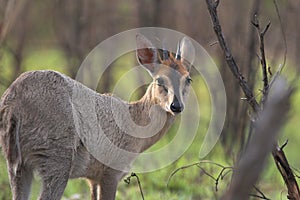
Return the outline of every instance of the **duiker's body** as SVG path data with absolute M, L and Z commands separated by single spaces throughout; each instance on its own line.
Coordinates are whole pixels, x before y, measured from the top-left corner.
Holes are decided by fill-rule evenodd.
M 93 116 L 102 129 L 106 137 L 115 145 L 124 150 L 137 153 L 142 152 L 160 139 L 169 128 L 174 120 L 177 113 L 182 112 L 184 105 L 184 100 L 187 95 L 190 82 L 189 71 L 190 66 L 183 58 L 190 58 L 188 54 L 194 54 L 188 39 L 182 41 L 180 49 L 182 55 L 174 55 L 164 52 L 164 58 L 160 58 L 158 52 L 145 37 L 138 35 L 137 40 L 138 47 L 137 54 L 139 61 L 150 73 L 154 79 L 148 88 L 146 94 L 137 102 L 128 103 L 110 95 L 101 95 L 87 88 L 81 84 L 66 76 L 54 71 L 33 71 L 22 74 L 9 88 L 1 98 L 0 107 L 0 140 L 7 162 L 12 193 L 15 200 L 28 199 L 34 169 L 41 176 L 42 188 L 40 199 L 47 200 L 51 199 L 55 200 L 61 198 L 69 178 L 83 177 L 88 179 L 91 186 L 91 199 L 114 200 L 118 182 L 124 174 L 121 170 L 114 169 L 101 163 L 89 152 L 85 142 L 80 135 L 86 131 L 84 123 L 89 123 L 90 119 L 84 112 L 89 112 L 80 109 L 81 103 L 83 107 L 92 106 L 97 116 Z M 137 125 L 142 126 L 152 123 L 151 127 L 162 127 L 157 133 L 150 137 L 140 138 L 130 135 L 121 129 L 115 119 L 116 115 L 123 116 L 120 110 L 111 106 L 111 102 L 116 102 L 126 108 L 131 118 Z M 74 101 L 74 93 L 82 94 L 80 101 Z M 161 126 L 161 121 L 152 119 L 161 119 L 165 116 L 164 124 Z M 86 105 L 92 97 L 94 105 Z M 111 160 L 115 159 L 115 155 L 111 155 Z M 149 135 L 154 130 L 149 129 Z M 156 105 L 156 109 L 150 108 Z M 131 159 L 128 164 L 135 158 Z

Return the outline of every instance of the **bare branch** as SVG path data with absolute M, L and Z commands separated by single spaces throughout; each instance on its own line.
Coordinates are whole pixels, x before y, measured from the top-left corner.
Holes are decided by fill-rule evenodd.
M 260 24 L 258 19 L 256 14 L 255 16 L 254 14 L 254 18 L 252 22 L 252 23 L 255 27 L 257 30 L 259 36 L 260 48 L 260 59 L 262 70 L 263 80 L 263 84 L 264 82 L 262 93 L 263 93 L 262 102 L 262 106 L 263 106 L 266 100 L 269 88 L 269 84 L 267 68 L 265 52 L 264 43 L 264 37 L 266 33 L 270 26 L 271 22 L 269 21 L 267 25 L 261 30 Z
M 195 166 L 196 166 L 206 175 L 215 181 L 215 190 L 218 191 L 218 187 L 219 181 L 225 179 L 223 178 L 229 174 L 229 173 L 233 171 L 233 168 L 228 166 L 224 166 L 220 164 L 207 160 L 203 160 L 189 165 L 183 166 L 177 169 L 171 173 L 169 177 L 167 182 L 167 186 L 168 186 L 171 179 L 178 171 L 189 168 Z M 202 164 L 212 164 L 222 169 L 220 171 L 217 176 L 217 177 L 214 176 L 205 170 L 201 165 Z
M 268 23 L 262 31 L 261 33 L 262 37 L 263 37 L 268 30 L 271 24 L 271 21 L 268 22 Z
M 271 151 L 276 143 L 276 139 L 279 132 L 280 128 L 284 123 L 289 108 L 290 96 L 293 90 L 289 89 L 286 82 L 282 79 L 278 79 L 269 93 L 269 97 L 266 102 L 264 110 L 259 113 L 259 118 L 256 122 L 256 129 L 253 134 L 248 146 L 238 162 L 234 172 L 232 182 L 226 194 L 224 195 L 223 200 L 236 199 L 248 199 L 250 191 L 257 180 L 262 170 L 267 156 Z
M 283 145 L 282 144 L 280 148 L 283 152 L 284 147 L 288 144 L 288 140 L 286 140 Z
M 245 95 L 249 103 L 254 111 L 257 112 L 261 109 L 259 105 L 254 97 L 253 93 L 247 82 L 241 73 L 239 68 L 235 60 L 232 55 L 230 50 L 224 38 L 224 37 L 221 26 L 219 22 L 217 11 L 217 7 L 219 2 L 220 1 L 206 0 L 207 5 L 212 21 L 214 30 L 224 54 L 224 56 L 228 66 L 237 80 L 238 80 L 239 84 Z
M 272 154 L 277 167 L 281 174 L 283 178 L 288 189 L 288 193 L 287 197 L 288 199 L 299 200 L 300 198 L 300 193 L 299 188 L 292 169 L 291 169 L 288 161 L 283 150 L 284 146 L 285 147 L 287 143 L 286 141 L 281 147 L 282 148 L 276 147 L 278 148 L 273 149 Z

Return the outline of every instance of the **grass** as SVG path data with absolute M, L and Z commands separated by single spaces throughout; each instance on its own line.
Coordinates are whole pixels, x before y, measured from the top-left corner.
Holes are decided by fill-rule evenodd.
M 193 84 L 197 92 L 197 96 L 201 99 L 200 107 L 201 115 L 200 127 L 196 137 L 193 142 L 184 155 L 171 165 L 159 170 L 153 172 L 138 174 L 140 179 L 146 200 L 168 199 L 169 200 L 205 200 L 218 199 L 229 184 L 230 179 L 230 175 L 218 182 L 218 191 L 215 190 L 215 181 L 204 173 L 196 166 L 177 172 L 172 178 L 167 187 L 167 181 L 171 173 L 177 168 L 199 161 L 198 157 L 200 148 L 207 129 L 210 118 L 210 105 L 208 92 L 203 81 L 199 78 L 194 78 Z M 292 109 L 289 120 L 286 125 L 282 130 L 282 134 L 280 138 L 280 142 L 291 139 L 285 150 L 291 165 L 297 168 L 300 164 L 299 156 L 298 152 L 300 140 L 298 133 L 299 128 L 298 121 L 300 117 L 300 92 L 297 92 L 292 101 Z M 42 49 L 31 52 L 27 54 L 23 64 L 25 70 L 48 69 L 52 69 L 66 73 L 66 62 L 61 52 L 55 49 L 46 50 Z M 258 184 L 259 188 L 271 199 L 286 199 L 286 193 L 285 186 L 270 156 L 266 167 Z M 89 190 L 84 179 L 69 180 L 63 199 L 87 199 L 89 196 Z M 140 192 L 136 180 L 132 179 L 130 184 L 120 181 L 117 193 L 117 200 L 137 200 L 141 199 Z M 11 199 L 7 171 L 4 158 L 1 154 L 0 159 L 0 199 Z M 231 166 L 233 161 L 225 154 L 220 142 L 215 147 L 205 159 L 208 159 L 226 166 Z M 167 135 L 157 144 L 152 149 L 157 149 L 169 143 L 176 133 L 178 126 L 175 125 Z M 1 60 L 0 71 L 7 76 L 11 76 L 10 67 L 11 63 L 11 59 L 8 55 L 5 59 Z M 117 69 L 122 66 L 117 61 L 114 70 L 114 81 L 118 80 L 126 72 L 125 68 L 119 71 Z M 216 177 L 219 172 L 219 168 L 208 164 L 203 164 L 204 169 Z M 39 194 L 40 183 L 38 177 L 33 185 L 32 199 L 36 199 Z M 0 89 L 2 95 L 4 88 Z M 132 63 L 128 61 L 128 66 Z

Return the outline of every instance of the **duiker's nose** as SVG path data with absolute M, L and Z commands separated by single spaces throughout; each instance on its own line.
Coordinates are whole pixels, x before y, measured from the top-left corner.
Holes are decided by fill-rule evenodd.
M 179 113 L 183 111 L 184 107 L 182 103 L 180 103 L 176 97 L 177 96 L 175 96 L 173 101 L 171 105 L 170 106 L 171 111 L 175 113 Z

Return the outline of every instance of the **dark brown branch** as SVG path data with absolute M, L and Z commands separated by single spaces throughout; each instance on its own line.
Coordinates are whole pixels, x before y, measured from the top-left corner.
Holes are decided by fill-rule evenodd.
M 238 80 L 239 84 L 245 95 L 247 100 L 251 106 L 254 111 L 257 112 L 261 109 L 259 105 L 254 97 L 253 93 L 247 82 L 241 73 L 237 64 L 231 53 L 231 52 L 225 40 L 223 35 L 221 26 L 219 22 L 217 11 L 217 7 L 219 3 L 219 1 L 207 0 L 206 1 L 208 8 L 212 21 L 214 30 L 217 37 L 220 45 L 224 53 L 224 56 L 228 66 L 237 80 Z
M 283 178 L 288 189 L 288 194 L 287 198 L 290 199 L 295 200 L 299 200 L 300 198 L 300 193 L 298 185 L 293 172 L 291 168 L 283 150 L 284 146 L 286 146 L 287 143 L 286 142 L 283 146 L 279 147 L 273 149 L 272 154 L 277 167 L 281 174 Z
M 261 28 L 259 22 L 257 18 L 257 15 L 254 15 L 254 19 L 252 22 L 252 23 L 256 28 L 259 36 L 260 48 L 260 59 L 262 70 L 263 79 L 263 83 L 264 83 L 262 92 L 263 92 L 262 102 L 262 106 L 263 106 L 266 100 L 269 88 L 268 72 L 267 71 L 268 67 L 267 66 L 265 53 L 264 42 L 264 37 L 266 33 L 270 26 L 271 22 L 269 21 L 267 25 L 261 31 Z

